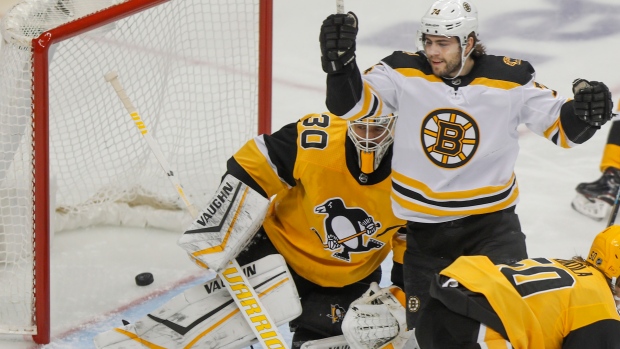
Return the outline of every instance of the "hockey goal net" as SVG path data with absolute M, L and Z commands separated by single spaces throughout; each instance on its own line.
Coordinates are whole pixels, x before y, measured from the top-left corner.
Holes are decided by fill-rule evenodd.
M 103 79 L 106 72 L 115 70 L 145 123 L 179 177 L 189 198 L 200 208 L 218 186 L 228 158 L 253 135 L 270 131 L 271 71 L 271 0 L 24 0 L 4 15 L 0 24 L 3 38 L 0 58 L 0 333 L 33 335 L 35 342 L 46 343 L 50 340 L 49 287 L 49 237 L 55 231 L 105 224 L 159 227 L 181 231 L 190 219 L 176 193 L 110 85 Z

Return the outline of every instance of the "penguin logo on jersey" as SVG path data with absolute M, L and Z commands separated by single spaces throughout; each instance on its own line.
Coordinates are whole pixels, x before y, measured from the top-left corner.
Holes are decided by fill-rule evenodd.
M 466 164 L 474 155 L 478 147 L 480 139 L 479 129 L 473 117 L 459 110 L 453 109 L 440 109 L 432 112 L 426 116 L 422 123 L 421 134 L 421 138 L 424 151 L 430 161 L 442 168 L 457 168 Z
M 341 306 L 337 304 L 331 304 L 331 313 L 326 316 L 332 319 L 332 324 L 337 323 L 342 321 L 346 313 L 346 309 Z
M 314 208 L 314 212 L 327 215 L 324 221 L 324 228 L 326 236 L 326 244 L 321 237 L 321 236 L 315 228 L 311 228 L 318 236 L 325 249 L 335 251 L 332 256 L 341 260 L 350 262 L 350 253 L 361 253 L 366 252 L 372 249 L 377 249 L 383 247 L 384 243 L 372 238 L 365 238 L 365 236 L 372 236 L 381 226 L 381 222 L 375 222 L 374 218 L 361 208 L 347 208 L 341 198 L 332 198 Z

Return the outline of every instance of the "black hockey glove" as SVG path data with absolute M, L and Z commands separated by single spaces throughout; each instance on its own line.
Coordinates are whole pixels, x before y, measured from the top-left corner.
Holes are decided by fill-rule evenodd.
M 574 103 L 573 105 L 576 116 L 583 121 L 593 126 L 599 127 L 603 125 L 613 117 L 612 111 L 613 103 L 611 98 L 611 94 L 608 88 L 604 83 L 595 81 L 589 81 L 582 79 L 576 79 L 573 83 Z
M 337 72 L 355 59 L 356 37 L 358 30 L 358 20 L 356 16 L 352 11 L 345 14 L 334 14 L 327 17 L 323 22 L 321 29 L 319 41 L 320 41 L 322 68 L 327 74 Z

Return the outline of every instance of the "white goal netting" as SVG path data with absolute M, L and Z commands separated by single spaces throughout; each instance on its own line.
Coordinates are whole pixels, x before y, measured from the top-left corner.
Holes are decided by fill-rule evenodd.
M 1 28 L 3 39 L 0 58 L 0 332 L 31 334 L 35 332 L 33 260 L 37 250 L 33 230 L 42 228 L 32 219 L 36 201 L 49 199 L 35 190 L 34 163 L 45 161 L 32 154 L 43 146 L 49 156 L 51 232 L 101 224 L 157 227 L 181 231 L 190 220 L 182 202 L 111 86 L 103 79 L 106 72 L 115 70 L 152 136 L 156 139 L 189 198 L 198 208 L 202 207 L 218 185 L 228 158 L 245 142 L 257 133 L 258 117 L 259 0 L 175 0 L 155 6 L 92 30 L 84 30 L 91 24 L 87 19 L 132 2 L 148 3 L 147 0 L 25 0 L 2 17 Z M 54 29 L 67 23 L 72 26 L 57 33 L 80 33 L 52 45 L 49 50 L 49 83 L 45 86 L 43 76 L 33 75 L 32 39 L 54 40 Z M 49 108 L 49 143 L 40 142 L 42 121 L 35 122 L 34 114 Z M 46 89 L 49 94 L 49 106 L 33 105 L 33 97 Z

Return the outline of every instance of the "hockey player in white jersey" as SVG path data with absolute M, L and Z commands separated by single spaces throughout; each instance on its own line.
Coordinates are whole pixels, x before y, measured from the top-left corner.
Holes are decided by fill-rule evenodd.
M 407 220 L 407 248 L 404 261 L 405 290 L 407 297 L 407 321 L 410 328 L 416 327 L 417 316 L 428 300 L 428 291 L 432 275 L 462 255 L 487 255 L 494 263 L 506 263 L 527 258 L 525 239 L 515 208 L 519 200 L 519 190 L 514 168 L 519 148 L 517 126 L 524 124 L 532 131 L 560 147 L 571 148 L 586 141 L 612 117 L 612 104 L 609 89 L 601 82 L 578 79 L 573 84 L 574 98 L 566 98 L 537 81 L 534 68 L 525 60 L 487 54 L 478 37 L 478 13 L 473 3 L 465 0 L 438 0 L 423 15 L 418 33 L 419 52 L 396 51 L 362 73 L 356 65 L 355 42 L 360 24 L 354 13 L 329 15 L 321 26 L 320 41 L 322 66 L 327 75 L 326 105 L 331 112 L 347 120 L 353 120 L 370 115 L 397 112 L 399 117 L 396 127 L 392 163 L 392 207 L 397 217 Z

